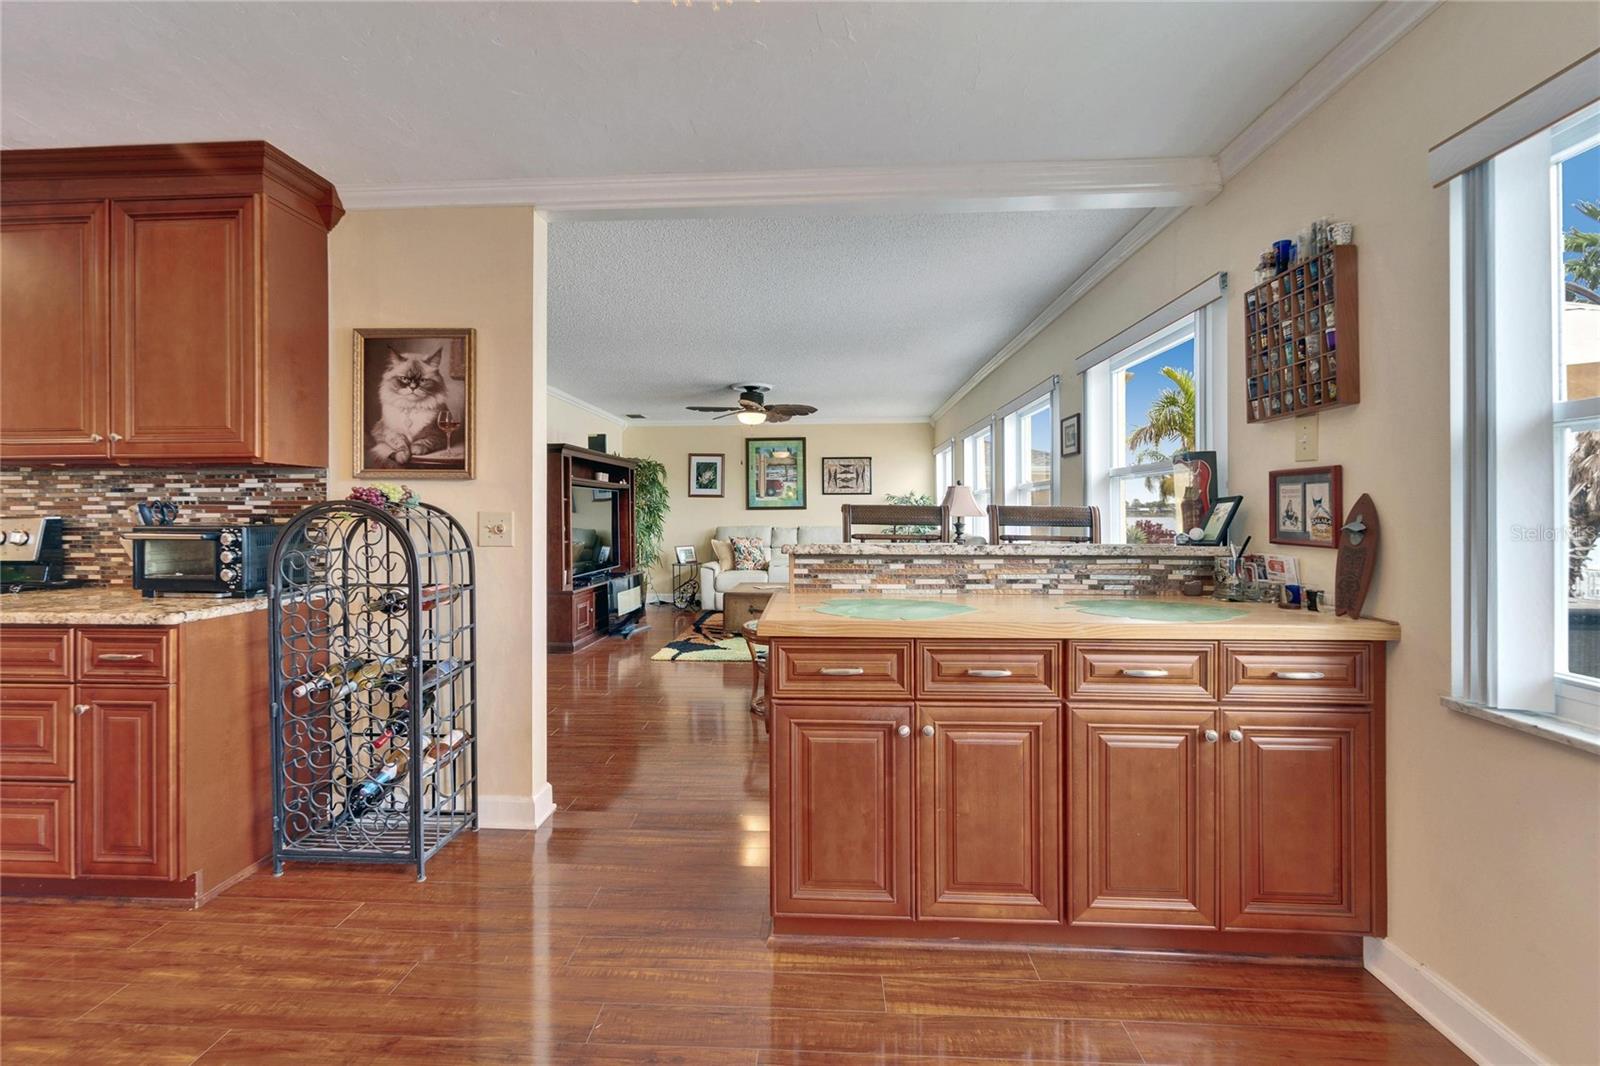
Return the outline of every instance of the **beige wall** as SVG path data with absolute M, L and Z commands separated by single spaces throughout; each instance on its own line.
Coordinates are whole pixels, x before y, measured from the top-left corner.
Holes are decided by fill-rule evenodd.
M 1361 269 L 1362 402 L 1320 417 L 1320 462 L 1343 464 L 1346 500 L 1370 492 L 1383 520 L 1385 543 L 1369 612 L 1400 620 L 1405 634 L 1390 654 L 1388 752 L 1390 942 L 1465 993 L 1553 1062 L 1600 1063 L 1600 759 L 1442 709 L 1438 699 L 1450 684 L 1448 302 L 1448 194 L 1426 180 L 1427 148 L 1600 45 L 1600 23 L 1591 4 L 1445 4 L 1233 180 L 1214 202 L 1189 212 L 1109 277 L 939 422 L 941 440 L 1052 371 L 1062 371 L 1066 414 L 1081 407 L 1070 360 L 1218 270 L 1229 271 L 1229 490 L 1247 496 L 1246 532 L 1264 545 L 1267 471 L 1294 465 L 1292 419 L 1261 426 L 1245 425 L 1241 298 L 1261 247 L 1323 215 L 1355 222 Z M 1299 552 L 1311 583 L 1330 585 L 1333 552 Z M 1081 467 L 1065 472 L 1068 490 L 1081 494 Z
M 479 675 L 479 750 L 483 820 L 490 826 L 528 825 L 535 818 L 535 795 L 545 784 L 545 735 L 543 529 L 542 453 L 545 434 L 543 323 L 543 222 L 528 208 L 444 208 L 349 213 L 332 233 L 330 244 L 330 496 L 343 496 L 352 485 L 352 329 L 360 327 L 471 327 L 477 330 L 477 477 L 471 481 L 409 480 L 425 500 L 451 511 L 476 536 L 478 510 L 511 511 L 516 525 L 514 547 L 478 547 Z
M 752 427 L 726 423 L 701 426 L 629 427 L 623 439 L 622 452 L 631 457 L 652 457 L 666 466 L 672 509 L 666 523 L 663 556 L 653 579 L 653 589 L 665 590 L 674 545 L 695 545 L 700 559 L 710 559 L 709 538 L 718 525 L 839 525 L 841 504 L 882 502 L 884 493 L 932 492 L 932 435 L 927 423 L 817 424 L 798 419 L 782 426 Z M 805 436 L 808 497 L 806 509 L 770 511 L 745 508 L 744 456 L 746 439 L 782 435 Z M 821 458 L 867 456 L 873 458 L 873 496 L 822 495 L 821 489 Z M 687 497 L 688 453 L 725 453 L 725 495 L 721 498 Z
M 549 442 L 586 446 L 591 434 L 603 434 L 607 436 L 607 451 L 616 452 L 626 426 L 553 393 L 547 392 L 547 438 Z

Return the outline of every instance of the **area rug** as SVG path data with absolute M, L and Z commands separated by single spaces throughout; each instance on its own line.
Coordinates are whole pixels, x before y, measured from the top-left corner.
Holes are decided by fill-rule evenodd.
M 683 638 L 669 642 L 651 657 L 653 661 L 690 662 L 749 662 L 751 658 L 749 646 L 742 636 L 726 637 L 723 632 L 723 613 L 719 611 L 704 611 L 694 622 L 692 632 Z

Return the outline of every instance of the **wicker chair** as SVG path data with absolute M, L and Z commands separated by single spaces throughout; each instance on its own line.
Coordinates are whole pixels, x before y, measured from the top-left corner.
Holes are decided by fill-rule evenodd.
M 989 531 L 994 543 L 1040 542 L 1101 543 L 1099 508 L 1090 506 L 1073 507 L 1007 505 L 991 504 L 988 508 Z M 1080 531 L 1074 534 L 1005 533 L 1007 527 L 1023 527 L 1030 530 L 1047 529 L 1071 529 Z
M 951 523 L 948 509 L 942 506 L 926 505 L 856 505 L 846 504 L 841 506 L 842 518 L 842 534 L 845 541 L 936 542 L 949 542 L 951 538 Z M 937 532 L 925 534 L 884 531 L 853 531 L 852 526 L 861 525 L 901 527 L 910 526 L 933 526 Z

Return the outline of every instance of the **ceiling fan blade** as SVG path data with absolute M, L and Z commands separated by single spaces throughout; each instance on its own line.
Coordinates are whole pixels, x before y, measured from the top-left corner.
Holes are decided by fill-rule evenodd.
M 808 415 L 816 413 L 818 409 L 813 406 L 801 404 L 773 404 L 766 407 L 768 414 L 779 413 L 787 417 L 791 417 L 799 415 Z
M 760 402 L 754 401 L 741 397 L 740 402 L 740 408 L 745 410 L 756 411 L 763 410 L 764 405 Z
M 725 413 L 724 413 L 713 416 L 713 421 L 732 417 L 740 412 L 735 409 L 725 410 Z
M 691 411 L 708 413 L 719 412 L 736 412 L 743 409 L 739 407 L 717 406 L 696 406 L 692 405 L 685 408 Z
M 782 412 L 774 412 L 769 408 L 766 414 L 766 422 L 769 424 L 775 424 L 789 421 L 792 416 Z

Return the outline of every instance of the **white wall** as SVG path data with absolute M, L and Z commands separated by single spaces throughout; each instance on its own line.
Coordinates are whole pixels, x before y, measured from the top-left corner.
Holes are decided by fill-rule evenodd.
M 1242 300 L 1260 249 L 1322 215 L 1355 222 L 1360 261 L 1361 404 L 1320 417 L 1320 463 L 1343 464 L 1346 501 L 1371 492 L 1383 522 L 1384 544 L 1369 612 L 1401 621 L 1405 634 L 1390 652 L 1388 750 L 1390 942 L 1463 992 L 1552 1062 L 1600 1063 L 1600 762 L 1591 756 L 1447 711 L 1438 701 L 1449 685 L 1448 193 L 1427 182 L 1427 149 L 1599 46 L 1600 21 L 1592 4 L 1444 4 L 1229 183 L 1213 203 L 1191 210 L 1111 275 L 940 420 L 935 435 L 945 437 L 1052 371 L 1063 374 L 1064 415 L 1080 405 L 1071 360 L 1220 269 L 1231 274 L 1228 313 L 1230 491 L 1246 495 L 1245 531 L 1265 547 L 1267 472 L 1294 465 L 1293 420 L 1247 426 L 1243 393 Z M 1331 586 L 1333 552 L 1297 551 L 1310 583 Z M 1066 470 L 1069 495 L 1081 489 L 1081 469 Z

